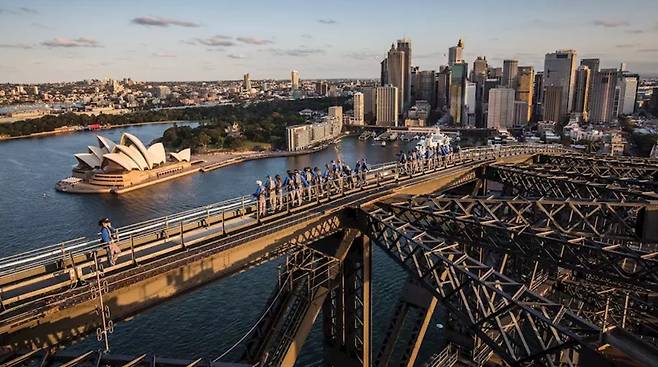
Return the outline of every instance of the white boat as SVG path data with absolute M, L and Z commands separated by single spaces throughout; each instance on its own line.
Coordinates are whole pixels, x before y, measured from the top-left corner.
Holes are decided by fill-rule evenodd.
M 435 131 L 430 134 L 429 136 L 420 138 L 420 141 L 416 145 L 416 149 L 422 153 L 420 154 L 424 154 L 427 149 L 433 149 L 437 147 L 444 147 L 449 148 L 451 144 L 451 138 L 447 135 L 440 132 L 440 128 L 438 126 Z
M 387 145 L 386 141 L 381 141 L 381 146 L 384 147 Z
M 389 138 L 390 141 L 393 141 L 397 139 L 398 138 L 398 134 L 394 132 L 391 132 L 388 138 Z

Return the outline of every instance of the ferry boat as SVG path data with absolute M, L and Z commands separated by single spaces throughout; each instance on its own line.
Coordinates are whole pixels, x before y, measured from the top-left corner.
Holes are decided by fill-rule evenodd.
M 365 141 L 369 139 L 372 135 L 372 133 L 368 131 L 365 131 L 357 138 L 361 141 Z
M 447 135 L 440 132 L 440 128 L 438 126 L 435 131 L 430 134 L 426 137 L 421 137 L 416 145 L 416 149 L 423 154 L 428 148 L 433 149 L 437 147 L 449 149 L 451 145 L 451 138 Z

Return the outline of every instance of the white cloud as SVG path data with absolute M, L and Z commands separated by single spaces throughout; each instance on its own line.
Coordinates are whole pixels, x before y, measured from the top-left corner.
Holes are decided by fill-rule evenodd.
M 79 47 L 90 48 L 101 47 L 99 43 L 96 40 L 83 37 L 75 38 L 77 39 L 62 38 L 58 37 L 51 40 L 45 41 L 41 44 L 48 47 L 57 47 L 72 48 Z
M 222 35 L 217 35 L 207 38 L 197 38 L 196 41 L 201 44 L 206 46 L 217 47 L 221 47 L 232 46 L 236 44 L 232 41 L 231 42 L 231 37 L 226 36 Z
M 253 37 L 237 37 L 236 40 L 243 43 L 255 45 L 262 45 L 274 43 L 271 40 L 261 39 Z
M 199 27 L 199 23 L 168 18 L 157 17 L 147 16 L 143 16 L 132 19 L 131 22 L 134 24 L 146 26 L 167 27 L 171 25 L 175 26 L 186 27 Z

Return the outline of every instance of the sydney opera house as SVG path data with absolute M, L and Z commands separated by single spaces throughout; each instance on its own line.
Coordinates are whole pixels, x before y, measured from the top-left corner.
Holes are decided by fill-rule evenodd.
M 123 133 L 118 144 L 102 136 L 97 136 L 97 145 L 88 145 L 88 152 L 75 154 L 77 165 L 73 167 L 72 176 L 59 182 L 56 188 L 61 191 L 83 193 L 123 192 L 130 188 L 142 187 L 148 184 L 155 183 L 191 172 L 191 152 L 189 148 L 176 152 L 166 153 L 162 143 L 157 143 L 147 147 L 135 136 L 128 133 Z

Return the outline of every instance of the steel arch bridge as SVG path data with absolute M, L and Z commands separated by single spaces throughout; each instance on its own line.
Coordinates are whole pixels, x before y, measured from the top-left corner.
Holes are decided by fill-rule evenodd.
M 0 360 L 6 367 L 34 363 L 42 365 L 201 366 L 294 366 L 314 323 L 322 322 L 324 350 L 319 365 L 342 366 L 618 366 L 658 366 L 656 293 L 658 284 L 658 160 L 580 155 L 554 146 L 520 146 L 468 149 L 457 155 L 417 162 L 415 168 L 394 163 L 377 166 L 364 178 L 310 189 L 304 204 L 262 217 L 255 213 L 254 202 L 242 198 L 126 227 L 122 245 L 125 261 L 107 269 L 101 264 L 107 255 L 102 244 L 79 240 L 0 260 L 0 343 L 7 351 Z M 266 306 L 250 330 L 225 354 L 192 360 L 183 356 L 125 355 L 103 348 L 76 355 L 54 347 L 93 331 L 108 345 L 114 323 L 190 288 L 277 257 L 286 257 Z M 375 245 L 407 272 L 408 276 L 381 343 L 373 346 L 372 253 Z M 441 320 L 447 340 L 429 360 L 418 360 L 426 333 L 436 316 Z M 156 283 L 165 288 L 166 295 L 144 292 Z M 186 274 L 181 280 L 164 284 L 172 273 Z

